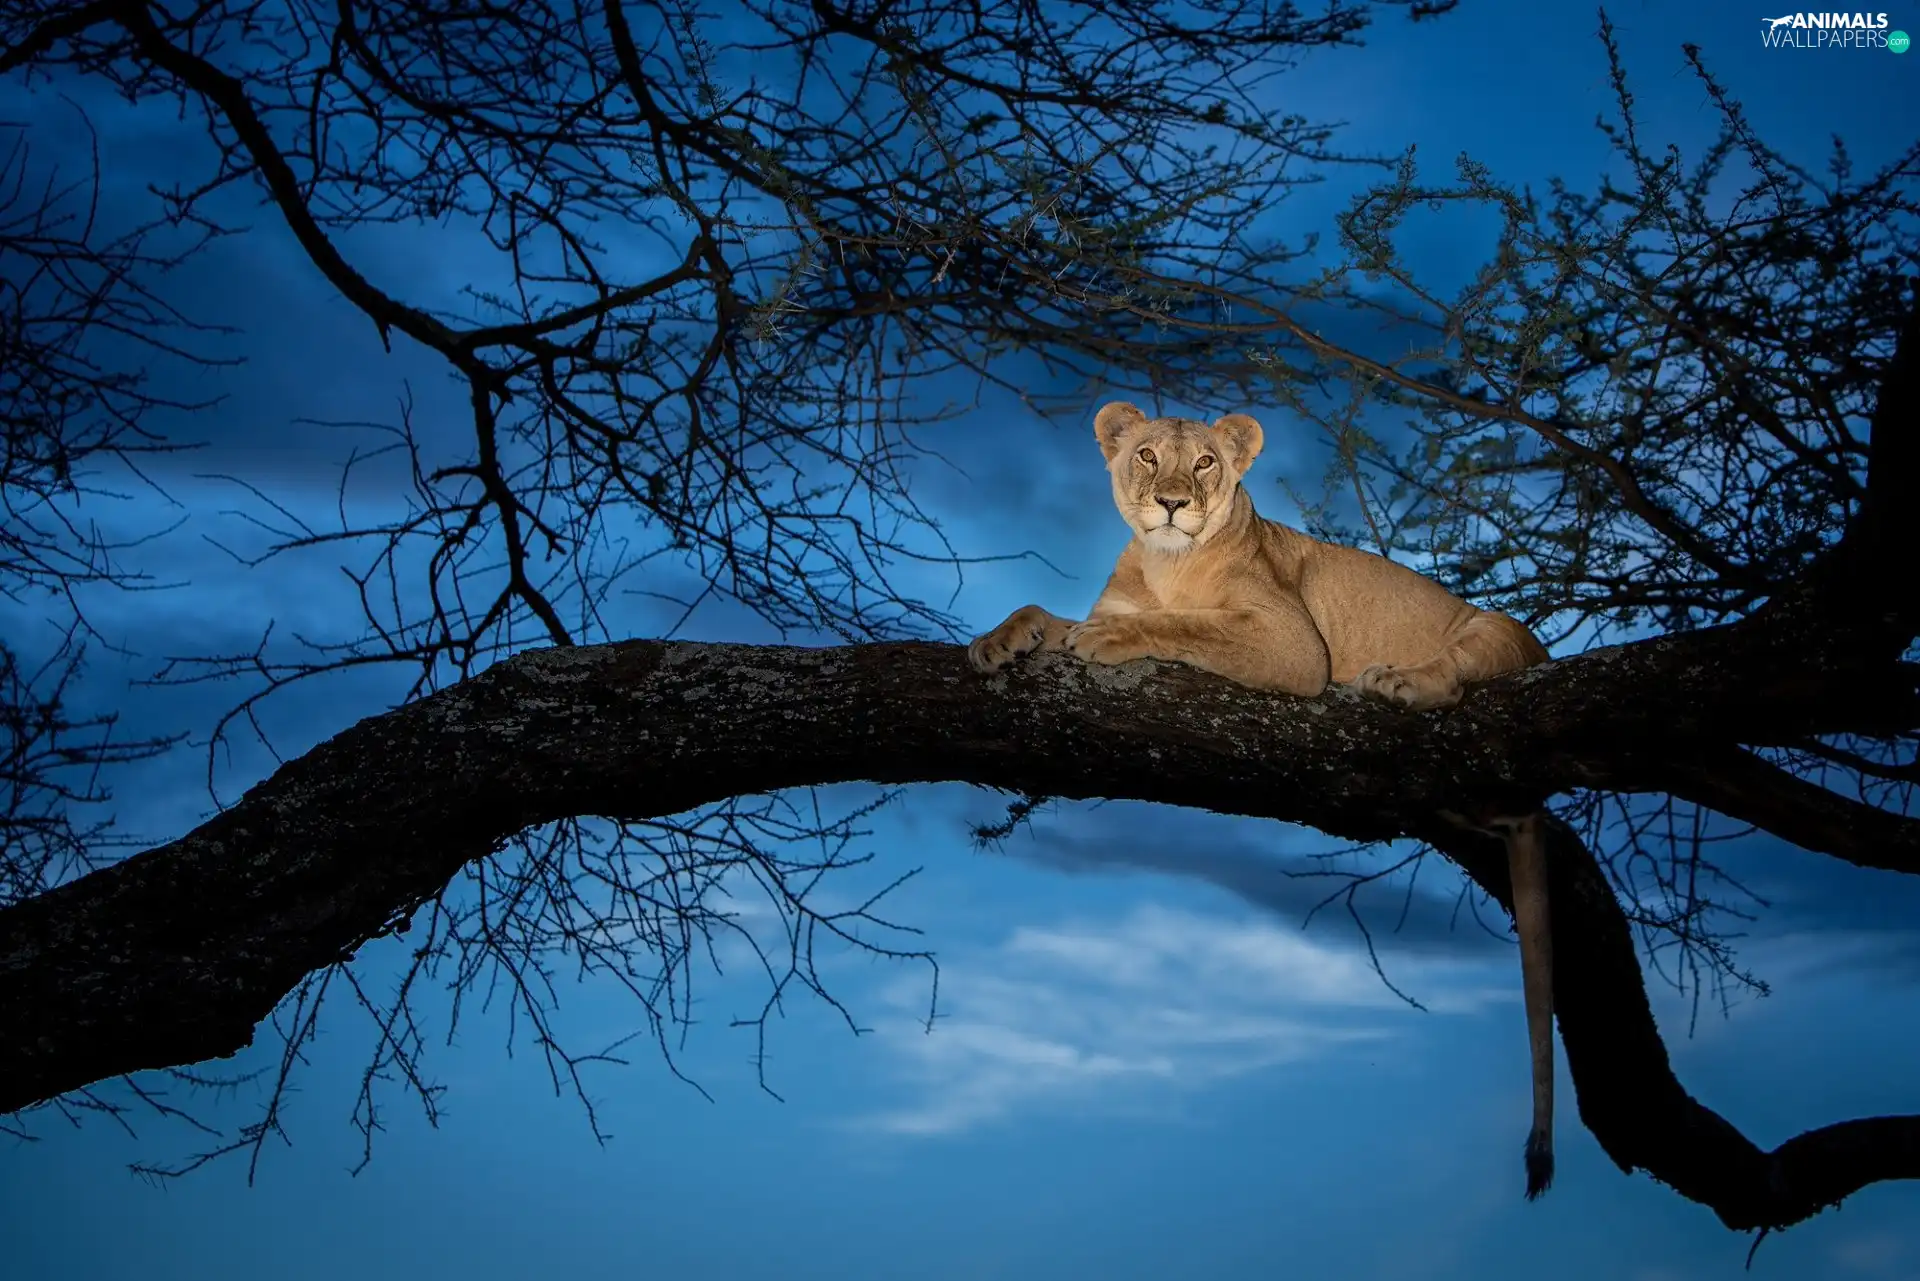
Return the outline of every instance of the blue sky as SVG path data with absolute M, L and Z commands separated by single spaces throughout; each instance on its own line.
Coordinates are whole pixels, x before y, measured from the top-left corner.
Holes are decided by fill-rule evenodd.
M 1695 1281 L 1739 1275 L 1746 1242 L 1645 1177 L 1622 1178 L 1580 1127 L 1562 1075 L 1557 1187 L 1533 1206 L 1521 1202 L 1519 1150 L 1529 1116 L 1518 977 L 1511 945 L 1453 917 L 1454 882 L 1426 870 L 1405 929 L 1385 942 L 1388 972 L 1430 1010 L 1408 1010 L 1381 987 L 1339 914 L 1300 928 L 1312 884 L 1282 874 L 1326 842 L 1306 831 L 1131 804 L 1056 808 L 995 854 L 970 850 L 965 824 L 996 813 L 994 798 L 960 787 L 912 790 L 873 823 L 874 879 L 922 865 L 889 914 L 924 928 L 942 963 L 940 1022 L 925 1033 L 926 972 L 845 955 L 828 968 L 871 1036 L 853 1038 L 828 1010 L 803 1004 L 773 1029 L 768 1074 L 783 1103 L 755 1088 L 751 1035 L 725 1027 L 758 990 L 730 976 L 702 983 L 702 1018 L 678 1062 L 713 1098 L 676 1081 L 644 1046 L 590 1083 L 611 1143 L 596 1146 L 576 1103 L 554 1095 L 533 1055 L 505 1056 L 502 1020 L 476 1019 L 432 1063 L 451 1096 L 437 1132 L 399 1106 L 371 1167 L 349 1178 L 359 1141 L 346 1123 L 364 1040 L 350 1018 L 328 1027 L 292 1107 L 293 1147 L 270 1149 L 256 1187 L 234 1161 L 158 1189 L 127 1174 L 128 1161 L 177 1153 L 180 1135 L 38 1125 L 45 1142 L 0 1146 L 0 1228 L 9 1274 L 29 1278 L 502 1277 L 598 1270 L 752 1281 L 762 1278 L 1539 1278 Z M 192 266 L 179 287 L 228 300 L 249 365 L 216 376 L 227 403 L 195 428 L 216 447 L 166 476 L 189 523 L 146 551 L 156 572 L 191 589 L 96 604 L 96 624 L 139 640 L 136 661 L 97 666 L 90 689 L 142 725 L 206 724 L 206 692 L 119 688 L 160 654 L 250 646 L 264 618 L 322 633 L 348 606 L 336 571 L 317 561 L 269 575 L 239 573 L 204 537 L 234 537 L 231 490 L 194 474 L 231 469 L 304 509 L 330 505 L 340 434 L 293 427 L 295 418 L 385 418 L 406 382 L 424 419 L 459 409 L 435 368 L 403 348 L 392 357 L 270 227 Z M 1686 1003 L 1656 987 L 1656 1005 L 1687 1087 L 1764 1145 L 1842 1117 L 1916 1109 L 1920 891 L 1901 880 L 1751 841 L 1736 858 L 1743 879 L 1774 903 L 1741 952 L 1775 993 L 1702 1018 L 1689 1040 Z M 1349 122 L 1340 143 L 1385 152 L 1415 141 L 1429 166 L 1467 151 L 1510 182 L 1588 181 L 1606 159 L 1592 122 L 1609 104 L 1592 9 L 1467 2 L 1452 17 L 1415 27 L 1385 15 L 1365 48 L 1317 56 L 1278 85 L 1294 110 Z M 1696 41 L 1764 138 L 1814 166 L 1834 131 L 1871 167 L 1910 141 L 1920 105 L 1920 55 L 1763 50 L 1751 5 L 1627 3 L 1613 11 L 1648 131 L 1696 154 L 1714 121 L 1679 47 Z M 993 409 L 957 426 L 950 450 L 969 474 L 929 472 L 919 490 L 962 552 L 1038 551 L 1062 572 L 1024 560 L 975 567 L 953 609 L 982 629 L 1030 599 L 1071 614 L 1089 602 L 1123 538 L 1086 428 L 1055 429 Z M 1920 1276 L 1914 1189 L 1882 1185 L 1762 1248 L 1755 1274 L 1842 1281 Z M 187 752 L 132 770 L 117 783 L 126 826 L 159 840 L 204 816 L 199 756 Z M 282 747 L 300 751 L 382 705 L 377 679 L 292 695 L 272 713 Z M 1013 432 L 1027 458 L 1063 475 L 1068 512 L 1047 528 L 1011 528 L 1017 480 L 980 481 Z M 1249 481 L 1267 514 L 1288 519 L 1277 478 L 1313 483 L 1324 465 L 1320 443 L 1268 416 L 1268 448 Z M 431 245 L 389 239 L 362 266 L 411 294 L 443 289 L 460 264 Z M 170 122 L 122 120 L 109 144 L 134 161 L 112 179 L 133 188 L 167 166 Z M 632 1009 L 592 985 L 564 993 L 567 1025 L 591 1042 L 632 1028 Z M 1353 186 L 1340 175 L 1275 214 L 1288 233 L 1325 229 Z M 1485 249 L 1467 230 L 1433 227 L 1410 255 L 1440 270 Z M 703 639 L 766 639 L 739 611 L 712 610 L 688 630 Z M 232 795 L 268 766 L 242 752 L 224 775 Z M 112 516 L 137 528 L 156 514 L 134 504 Z M 827 796 L 850 807 L 868 794 L 850 786 Z M 1920 8 L 1892 22 L 1920 32 Z

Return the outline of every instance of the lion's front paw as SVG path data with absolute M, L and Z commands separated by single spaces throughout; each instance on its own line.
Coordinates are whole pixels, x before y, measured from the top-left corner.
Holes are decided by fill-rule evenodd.
M 1373 665 L 1358 674 L 1352 682 L 1352 688 L 1362 695 L 1383 702 L 1404 707 L 1411 706 L 1411 681 L 1398 669 L 1385 665 Z
M 1003 670 L 1017 659 L 1033 652 L 1041 647 L 1045 638 L 1048 616 L 1034 605 L 1017 611 L 992 631 L 977 637 L 969 644 L 967 652 L 970 664 L 978 672 L 991 673 Z
M 1105 665 L 1115 665 L 1150 656 L 1136 627 L 1129 618 L 1124 617 L 1097 619 L 1080 623 L 1069 629 L 1064 640 L 1065 648 L 1083 661 Z
M 1459 701 L 1459 690 L 1436 688 L 1430 675 L 1410 669 L 1384 665 L 1374 665 L 1362 671 L 1352 682 L 1352 688 L 1364 696 L 1412 711 L 1420 711 L 1452 706 Z

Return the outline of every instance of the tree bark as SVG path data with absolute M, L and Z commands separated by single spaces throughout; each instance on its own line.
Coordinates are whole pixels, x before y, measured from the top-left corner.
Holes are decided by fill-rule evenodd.
M 1257 693 L 1185 668 L 1146 662 L 1102 669 L 1050 654 L 996 678 L 975 675 L 956 646 L 916 643 L 813 649 L 642 642 L 527 652 L 429 698 L 365 720 L 280 769 L 231 808 L 187 835 L 0 913 L 0 1112 L 123 1073 L 232 1055 L 304 974 L 347 956 L 443 889 L 458 869 L 530 826 L 573 815 L 658 818 L 737 794 L 843 781 L 959 781 L 1068 798 L 1134 798 L 1300 822 L 1353 840 L 1415 835 L 1432 842 L 1498 898 L 1507 892 L 1498 850 L 1438 823 L 1436 812 L 1526 803 L 1579 786 L 1685 791 L 1684 759 L 1707 743 L 1784 741 L 1833 723 L 1912 719 L 1912 698 L 1869 687 L 1769 628 L 1744 624 L 1595 651 L 1491 683 L 1450 713 L 1407 715 L 1335 688 L 1313 700 Z M 1652 1020 L 1626 920 L 1589 852 L 1558 827 L 1552 839 L 1556 1005 L 1583 1119 L 1623 1169 L 1644 1168 L 1738 1227 L 1785 1226 L 1875 1179 L 1920 1177 L 1920 1118 L 1874 1118 L 1811 1132 L 1766 1155 L 1680 1088 Z M 1790 810 L 1796 840 L 1857 856 L 1859 843 L 1843 817 L 1783 795 L 1768 811 Z M 1913 821 L 1882 816 L 1897 839 L 1880 865 L 1914 871 Z

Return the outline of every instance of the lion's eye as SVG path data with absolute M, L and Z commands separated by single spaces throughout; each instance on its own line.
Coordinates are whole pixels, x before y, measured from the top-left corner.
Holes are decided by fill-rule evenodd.
M 1143 447 L 1137 451 L 1137 456 L 1140 461 L 1145 464 L 1151 466 L 1157 464 L 1157 458 L 1154 452 L 1149 448 Z
M 1195 461 L 1195 471 L 1203 471 L 1213 466 L 1215 462 L 1214 457 L 1209 455 L 1202 455 Z

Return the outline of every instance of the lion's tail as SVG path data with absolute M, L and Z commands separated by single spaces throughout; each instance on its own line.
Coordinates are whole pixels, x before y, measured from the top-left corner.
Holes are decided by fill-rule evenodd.
M 1553 1053 L 1552 951 L 1547 892 L 1545 837 L 1541 814 L 1535 814 L 1512 824 L 1506 831 L 1515 920 L 1521 948 L 1524 1000 L 1530 1050 L 1534 1119 L 1525 1149 L 1526 1199 L 1534 1200 L 1549 1188 L 1554 1174 L 1553 1129 L 1554 1066 Z

